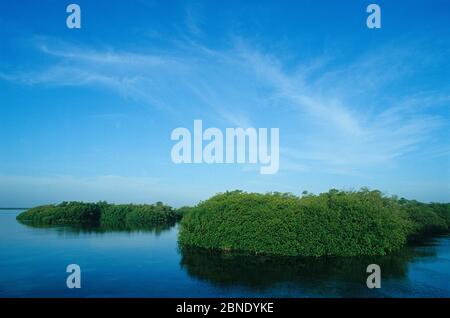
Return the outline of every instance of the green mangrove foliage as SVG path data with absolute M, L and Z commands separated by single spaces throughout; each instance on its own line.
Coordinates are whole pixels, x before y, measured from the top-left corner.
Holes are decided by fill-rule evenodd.
M 380 191 L 361 190 L 357 192 L 332 190 L 319 195 L 305 194 L 301 197 L 279 193 L 259 194 L 236 191 L 219 194 L 201 203 L 186 213 L 182 218 L 179 240 L 182 245 L 209 249 L 245 251 L 258 254 L 266 254 L 296 256 L 331 256 L 384 255 L 399 249 L 412 237 L 443 231 L 449 228 L 448 218 L 450 214 L 450 205 L 427 205 L 401 199 L 384 197 Z
M 33 208 L 18 215 L 17 220 L 36 226 L 49 225 L 78 225 L 117 230 L 151 229 L 157 226 L 170 226 L 182 218 L 179 236 L 179 240 L 182 246 L 226 251 L 240 251 L 258 254 L 293 256 L 349 256 L 364 255 L 368 256 L 385 255 L 401 248 L 409 240 L 417 240 L 423 237 L 446 232 L 450 230 L 450 204 L 438 203 L 427 204 L 395 197 L 386 197 L 379 191 L 364 188 L 358 191 L 340 191 L 334 189 L 318 195 L 303 193 L 301 197 L 283 193 L 258 194 L 235 191 L 219 194 L 193 207 L 185 207 L 174 209 L 162 203 L 137 205 L 133 204 L 114 205 L 103 202 L 94 203 L 66 202 L 56 205 L 46 205 Z
M 447 232 L 450 227 L 450 204 L 435 203 L 427 204 L 416 201 L 410 201 L 403 199 L 398 201 L 402 209 L 407 215 L 411 222 L 413 227 L 409 238 L 412 240 L 416 240 L 426 236 Z
M 140 205 L 128 204 L 116 205 L 103 202 L 94 203 L 72 202 L 64 202 L 57 205 L 49 205 L 39 206 L 28 210 L 16 216 L 19 221 L 38 225 L 84 225 L 97 226 L 114 229 L 143 229 L 158 225 L 172 224 L 181 219 L 181 212 L 159 202 L 155 204 L 144 204 Z
M 110 228 L 124 228 L 137 229 L 142 228 L 144 229 L 155 225 L 168 224 L 172 224 L 181 219 L 181 212 L 159 202 L 153 205 L 144 204 L 146 205 L 135 205 L 131 204 L 123 205 L 107 205 L 102 211 L 100 219 L 100 226 Z
M 101 210 L 104 204 L 75 202 L 62 202 L 61 204 L 55 205 L 45 205 L 32 208 L 18 215 L 17 220 L 25 222 L 31 222 L 37 224 L 46 224 L 50 225 L 55 224 L 93 224 L 98 223 L 99 217 L 100 219 Z

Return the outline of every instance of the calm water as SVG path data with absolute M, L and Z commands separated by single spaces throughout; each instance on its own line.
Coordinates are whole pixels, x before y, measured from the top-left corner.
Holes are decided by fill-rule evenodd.
M 85 229 L 76 229 L 64 227 L 34 228 L 18 223 L 15 218 L 19 211 L 2 211 L 0 215 L 0 297 L 43 297 L 47 296 L 68 297 L 239 297 L 450 297 L 450 236 L 433 239 L 419 246 L 409 247 L 389 257 L 365 258 L 311 259 L 272 258 L 230 254 L 221 255 L 197 250 L 180 250 L 177 244 L 177 227 L 146 232 L 103 232 Z M 366 277 L 365 268 L 370 263 L 380 264 L 382 271 L 382 289 L 369 291 L 365 284 Z M 67 275 L 66 266 L 72 263 L 80 264 L 82 271 L 82 289 L 68 289 L 65 283 Z

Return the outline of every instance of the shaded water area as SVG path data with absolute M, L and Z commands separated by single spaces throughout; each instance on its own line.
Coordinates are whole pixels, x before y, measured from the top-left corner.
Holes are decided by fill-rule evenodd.
M 0 216 L 0 297 L 251 297 L 450 297 L 450 236 L 437 237 L 413 246 L 408 246 L 394 254 L 382 257 L 320 258 L 294 258 L 251 256 L 241 253 L 219 253 L 195 249 L 180 248 L 177 243 L 178 225 L 155 228 L 150 230 L 113 230 L 109 229 L 62 227 L 33 227 L 19 223 L 15 218 L 20 211 L 1 211 Z M 382 272 L 381 288 L 371 290 L 366 287 L 366 266 L 373 263 L 380 265 Z M 73 263 L 81 265 L 81 289 L 67 289 L 66 284 L 66 266 Z

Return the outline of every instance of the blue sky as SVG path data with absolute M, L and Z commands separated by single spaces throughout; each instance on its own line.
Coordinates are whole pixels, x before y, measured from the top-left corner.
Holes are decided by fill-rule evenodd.
M 195 203 L 221 191 L 236 189 L 261 192 L 276 191 L 299 193 L 304 190 L 317 193 L 331 188 L 352 189 L 367 186 L 387 193 L 425 201 L 450 201 L 450 154 L 449 131 L 450 81 L 450 5 L 448 1 L 378 1 L 382 11 L 382 29 L 370 30 L 365 26 L 367 1 L 75 1 L 81 7 L 82 29 L 70 30 L 65 25 L 67 1 L 20 1 L 2 2 L 0 9 L 0 206 L 25 206 L 71 200 L 149 203 L 160 200 L 176 206 Z M 280 171 L 274 175 L 261 175 L 254 165 L 173 164 L 169 155 L 174 142 L 170 140 L 171 131 L 178 126 L 192 129 L 194 119 L 202 119 L 205 127 L 275 127 L 280 129 Z

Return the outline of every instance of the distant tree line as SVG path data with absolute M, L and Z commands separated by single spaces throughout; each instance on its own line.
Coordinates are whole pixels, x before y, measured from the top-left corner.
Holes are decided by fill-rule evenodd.
M 45 205 L 32 208 L 18 215 L 17 218 L 19 221 L 38 225 L 83 225 L 96 226 L 114 229 L 144 229 L 158 225 L 171 224 L 181 219 L 181 211 L 175 209 L 160 202 L 153 204 L 123 204 L 117 205 L 104 202 L 93 203 L 75 202 L 62 202 L 61 204 L 55 205 Z
M 358 191 L 341 191 L 333 189 L 325 193 L 317 195 L 305 193 L 300 197 L 291 194 L 281 193 L 258 194 L 235 191 L 219 194 L 193 207 L 182 218 L 179 239 L 181 245 L 226 251 L 243 251 L 259 254 L 266 254 L 300 256 L 335 256 L 384 255 L 399 249 L 409 241 L 420 239 L 426 236 L 447 232 L 450 226 L 450 204 L 434 203 L 428 204 L 385 196 L 380 191 L 364 188 Z
M 399 249 L 409 241 L 419 240 L 425 237 L 448 232 L 450 228 L 450 203 L 423 203 L 394 196 L 388 198 L 379 191 L 363 188 L 358 191 L 341 191 L 335 189 L 316 195 L 305 192 L 300 196 L 287 193 L 271 193 L 263 194 L 242 192 L 238 190 L 219 194 L 193 207 L 184 207 L 175 209 L 160 202 L 153 204 L 122 204 L 66 202 L 56 205 L 45 205 L 32 208 L 18 215 L 17 220 L 36 225 L 83 225 L 96 226 L 109 229 L 148 229 L 160 225 L 172 225 L 181 219 L 179 238 L 180 246 L 229 251 L 240 251 L 259 254 L 295 256 L 332 256 L 385 255 Z

